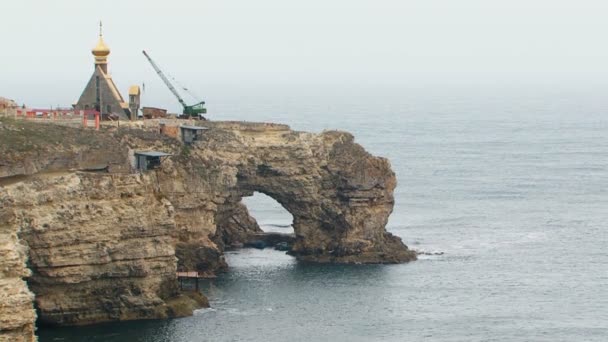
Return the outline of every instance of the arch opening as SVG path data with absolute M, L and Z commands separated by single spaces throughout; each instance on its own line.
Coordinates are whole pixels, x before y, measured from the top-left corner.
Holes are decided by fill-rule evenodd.
M 261 192 L 253 192 L 253 195 L 242 198 L 241 203 L 245 207 L 249 217 L 254 223 L 257 228 L 258 232 L 248 235 L 247 240 L 244 244 L 244 247 L 255 248 L 259 249 L 272 248 L 281 251 L 290 252 L 295 241 L 295 236 L 293 226 L 294 219 L 292 214 L 288 211 L 275 199 Z
M 293 224 L 293 215 L 286 210 L 281 204 L 271 197 L 265 194 L 258 192 L 254 192 L 253 196 L 244 197 L 242 201 L 248 209 L 249 213 L 257 222 L 264 233 L 275 233 L 292 234 L 294 233 Z

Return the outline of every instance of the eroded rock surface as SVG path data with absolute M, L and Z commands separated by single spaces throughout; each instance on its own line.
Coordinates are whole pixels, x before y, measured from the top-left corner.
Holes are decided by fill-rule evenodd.
M 10 218 L 4 228 L 13 239 L 1 238 L 16 246 L 23 245 L 21 256 L 29 255 L 28 265 L 33 274 L 17 273 L 0 281 L 11 278 L 7 291 L 23 293 L 23 324 L 14 326 L 26 328 L 34 320 L 24 278 L 33 294 L 41 321 L 64 325 L 116 320 L 168 317 L 192 312 L 192 299 L 179 297 L 175 271 L 198 271 L 209 276 L 227 267 L 223 255 L 224 247 L 242 243 L 261 231 L 240 200 L 256 191 L 272 196 L 294 216 L 295 241 L 291 253 L 300 260 L 316 262 L 363 263 L 397 263 L 416 259 L 414 254 L 396 237 L 386 231 L 385 226 L 393 207 L 396 179 L 387 160 L 368 154 L 348 133 L 333 131 L 316 134 L 293 131 L 283 125 L 230 122 L 205 122 L 210 129 L 193 145 L 185 146 L 179 140 L 160 135 L 157 128 L 104 127 L 101 132 L 85 131 L 53 126 L 44 130 L 46 139 L 30 139 L 26 135 L 40 133 L 40 128 L 34 124 L 4 122 L 3 129 L 8 129 L 18 146 L 0 145 L 0 214 Z M 132 170 L 132 155 L 134 150 L 158 150 L 174 154 L 157 169 L 140 174 Z M 98 173 L 78 172 L 96 165 L 109 166 Z M 73 137 L 62 141 L 61 136 Z
M 41 322 L 60 325 L 81 324 L 113 320 L 171 317 L 173 310 L 165 301 L 179 295 L 175 280 L 176 261 L 171 232 L 175 227 L 173 208 L 168 200 L 156 197 L 149 181 L 140 175 L 110 175 L 83 173 L 67 173 L 62 175 L 53 174 L 33 177 L 29 181 L 5 187 L 0 199 L 4 212 L 15 217 L 10 224 L 21 229 L 19 236 L 29 249 L 29 264 L 33 272 L 28 281 L 29 288 L 37 295 L 35 301 Z
M 0 206 L 0 341 L 34 341 L 34 321 L 36 317 L 32 303 L 34 296 L 23 279 L 31 274 L 25 266 L 26 256 L 26 249 L 19 241 L 17 235 L 18 231 L 12 223 L 15 218 L 9 213 L 2 211 Z
M 206 132 L 202 140 L 191 148 L 188 164 L 207 164 L 219 161 L 224 170 L 226 190 L 232 194 L 225 199 L 234 202 L 257 191 L 274 198 L 293 215 L 296 240 L 292 253 L 301 260 L 320 262 L 360 263 L 397 263 L 415 259 L 415 255 L 396 237 L 386 231 L 385 226 L 394 204 L 393 191 L 396 185 L 396 179 L 387 159 L 371 156 L 359 145 L 355 143 L 352 135 L 346 132 L 330 131 L 319 134 L 292 131 L 285 125 L 212 122 L 206 124 L 213 128 Z

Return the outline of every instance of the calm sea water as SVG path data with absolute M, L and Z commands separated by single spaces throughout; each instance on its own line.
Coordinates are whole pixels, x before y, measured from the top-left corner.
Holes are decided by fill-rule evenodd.
M 608 103 L 607 88 L 573 88 L 537 87 L 475 87 L 438 90 L 434 88 L 331 91 L 312 90 L 265 94 L 216 97 L 217 105 L 208 105 L 218 119 L 240 119 L 289 123 L 294 129 L 316 131 L 337 128 L 353 132 L 357 140 L 372 153 L 390 158 L 398 179 L 395 210 L 387 227 L 414 249 L 445 254 L 423 257 L 410 264 L 350 266 L 301 264 L 281 252 L 270 250 L 245 250 L 227 253 L 231 271 L 203 285 L 213 308 L 197 311 L 193 317 L 163 321 L 128 322 L 39 331 L 40 341 L 397 341 L 412 340 L 445 341 L 608 341 Z M 288 231 L 291 218 L 276 202 L 262 196 L 246 203 L 265 230 Z

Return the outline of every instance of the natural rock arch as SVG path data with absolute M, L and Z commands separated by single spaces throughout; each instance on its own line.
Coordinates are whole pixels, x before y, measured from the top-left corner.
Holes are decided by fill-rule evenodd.
M 396 185 L 396 179 L 387 159 L 371 156 L 359 145 L 355 143 L 352 135 L 344 132 L 329 131 L 318 134 L 295 132 L 282 125 L 268 125 L 234 124 L 229 127 L 225 124 L 212 131 L 195 146 L 195 154 L 202 158 L 220 158 L 230 167 L 227 171 L 231 178 L 229 204 L 239 203 L 244 196 L 250 196 L 255 192 L 266 194 L 281 204 L 294 218 L 293 224 L 296 240 L 292 253 L 300 260 L 320 262 L 355 263 L 396 263 L 415 259 L 415 254 L 404 245 L 401 240 L 386 231 L 385 227 L 394 204 L 393 191 Z

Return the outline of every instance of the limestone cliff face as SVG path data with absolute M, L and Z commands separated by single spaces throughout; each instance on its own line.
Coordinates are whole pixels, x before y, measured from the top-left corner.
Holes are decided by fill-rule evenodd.
M 223 249 L 227 247 L 238 246 L 246 242 L 251 238 L 252 234 L 263 233 L 263 231 L 253 217 L 250 216 L 247 207 L 241 202 L 233 202 L 227 201 L 225 205 L 218 206 L 218 211 L 215 217 L 217 225 L 216 234 L 213 241 Z
M 5 215 L 12 216 L 11 225 L 21 228 L 20 237 L 29 249 L 29 263 L 32 273 L 28 280 L 29 287 L 36 295 L 35 301 L 41 322 L 56 324 L 82 324 L 112 320 L 170 317 L 173 309 L 165 301 L 178 295 L 175 279 L 176 260 L 170 231 L 175 228 L 173 207 L 166 199 L 157 198 L 148 180 L 140 175 L 105 175 L 81 173 L 67 173 L 62 175 L 53 174 L 35 177 L 29 181 L 5 187 L 0 199 Z
M 30 301 L 31 295 L 22 279 L 26 279 L 29 290 L 35 294 L 35 305 L 41 322 L 66 325 L 118 320 L 166 317 L 191 313 L 193 306 L 203 304 L 203 298 L 194 298 L 199 304 L 185 304 L 177 292 L 176 270 L 197 271 L 209 275 L 228 267 L 223 257 L 224 248 L 244 241 L 260 229 L 241 201 L 242 197 L 262 192 L 277 200 L 293 215 L 296 240 L 291 253 L 300 260 L 319 262 L 359 263 L 397 263 L 415 259 L 415 255 L 398 238 L 385 231 L 385 226 L 393 207 L 396 179 L 387 160 L 369 155 L 348 133 L 333 131 L 316 134 L 293 131 L 283 125 L 224 122 L 204 122 L 209 128 L 195 144 L 187 146 L 175 139 L 160 135 L 158 128 L 105 128 L 98 133 L 48 125 L 41 126 L 5 122 L 0 135 L 0 235 L 0 253 L 12 254 L 11 273 L 0 273 L 0 323 L 6 310 L 20 310 L 19 319 L 10 324 L 12 332 L 32 331 L 34 315 Z M 161 163 L 160 169 L 139 173 L 131 168 L 134 150 L 160 150 L 174 155 Z M 102 173 L 79 172 L 100 166 L 105 166 Z M 19 293 L 12 302 L 6 300 L 6 293 Z M 22 266 L 26 256 L 31 275 Z
M 25 267 L 26 253 L 25 247 L 19 241 L 17 235 L 18 231 L 13 227 L 14 217 L 3 211 L 0 206 L 0 341 L 34 341 L 34 321 L 36 317 L 32 303 L 34 296 L 29 290 L 23 278 L 30 275 L 30 271 Z
M 393 263 L 414 260 L 415 256 L 399 239 L 386 231 L 385 226 L 394 204 L 393 191 L 396 185 L 396 179 L 386 159 L 372 156 L 353 140 L 353 136 L 345 132 L 331 131 L 318 134 L 292 131 L 284 125 L 211 122 L 201 141 L 192 146 L 186 165 L 217 165 L 222 167 L 223 186 L 230 195 L 225 198 L 225 205 L 236 206 L 243 196 L 248 196 L 257 190 L 275 199 L 293 215 L 296 240 L 292 253 L 301 260 L 320 262 L 360 263 Z

